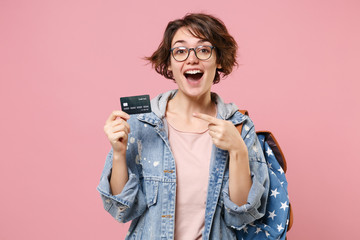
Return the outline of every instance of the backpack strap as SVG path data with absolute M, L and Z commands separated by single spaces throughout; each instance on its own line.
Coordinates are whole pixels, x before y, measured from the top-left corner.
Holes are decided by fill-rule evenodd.
M 237 110 L 240 112 L 244 115 L 250 116 L 249 115 L 249 114 L 247 110 Z

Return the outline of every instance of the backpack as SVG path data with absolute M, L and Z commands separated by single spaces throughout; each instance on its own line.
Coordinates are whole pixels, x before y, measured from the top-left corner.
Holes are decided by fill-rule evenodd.
M 293 223 L 293 214 L 289 200 L 287 188 L 288 184 L 285 175 L 287 168 L 286 161 L 280 146 L 271 132 L 267 131 L 257 131 L 257 135 L 268 166 L 269 178 L 270 183 L 269 194 L 266 206 L 266 212 L 263 217 L 245 226 L 243 229 L 236 231 L 237 239 L 242 240 L 273 239 L 286 240 L 286 232 L 289 231 Z M 242 124 L 237 126 L 236 126 L 241 135 Z M 243 115 L 248 115 L 248 112 L 243 110 L 239 110 Z

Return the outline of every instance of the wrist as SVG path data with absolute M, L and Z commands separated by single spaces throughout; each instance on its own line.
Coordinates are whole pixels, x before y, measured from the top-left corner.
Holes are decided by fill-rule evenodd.
M 113 161 L 124 161 L 122 160 L 126 159 L 126 152 L 124 151 L 125 152 L 121 151 L 115 151 L 114 149 L 113 154 Z
M 247 160 L 248 162 L 248 152 L 246 148 L 246 150 L 234 149 L 236 150 L 231 150 L 229 151 L 229 155 L 231 160 Z

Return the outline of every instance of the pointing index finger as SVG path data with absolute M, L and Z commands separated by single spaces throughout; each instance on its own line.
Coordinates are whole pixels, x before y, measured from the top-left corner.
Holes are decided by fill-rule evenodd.
M 201 113 L 193 113 L 193 116 L 197 118 L 201 119 L 210 123 L 215 124 L 217 123 L 218 119 L 209 115 Z

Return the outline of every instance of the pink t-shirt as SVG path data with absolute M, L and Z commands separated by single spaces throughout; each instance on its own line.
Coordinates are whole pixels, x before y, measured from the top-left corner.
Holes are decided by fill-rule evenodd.
M 206 201 L 210 162 L 212 146 L 212 140 L 207 129 L 205 132 L 197 133 L 182 132 L 169 125 L 169 140 L 176 164 L 177 183 L 176 200 L 175 225 L 175 239 L 178 240 L 201 239 L 204 226 Z

